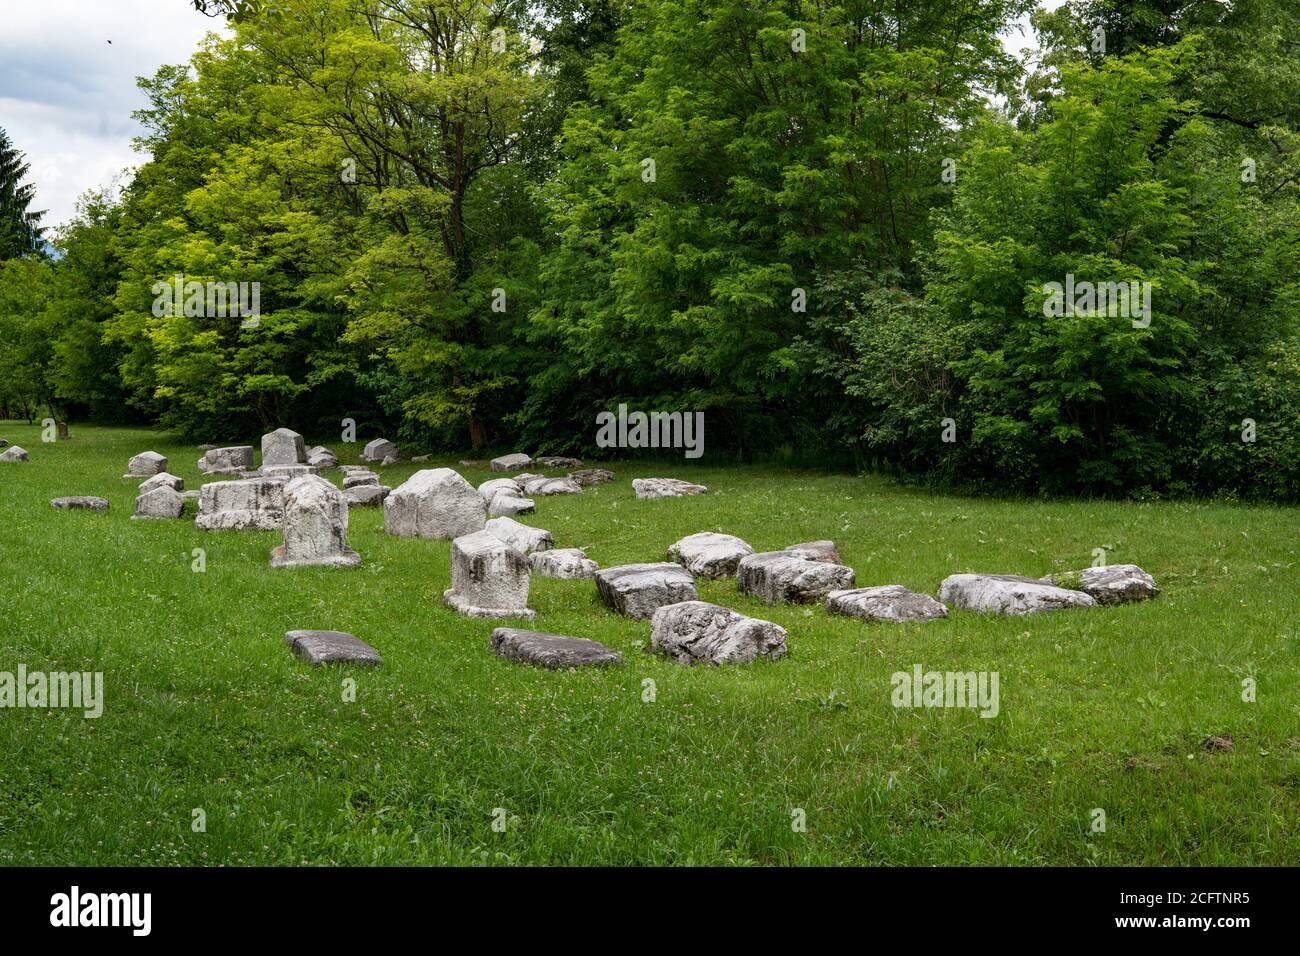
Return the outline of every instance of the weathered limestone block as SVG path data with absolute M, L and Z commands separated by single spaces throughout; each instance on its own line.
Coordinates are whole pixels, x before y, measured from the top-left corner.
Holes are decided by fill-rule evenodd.
M 747 617 L 727 608 L 700 601 L 689 601 L 658 607 L 651 619 L 651 649 L 671 657 L 679 663 L 690 665 L 701 662 L 715 664 L 751 662 L 759 658 L 777 659 L 786 655 L 788 635 L 784 628 L 771 622 Z
M 620 614 L 636 619 L 649 619 L 657 608 L 670 604 L 696 600 L 698 596 L 692 574 L 676 563 L 663 562 L 624 565 L 598 571 L 595 576 L 598 592 L 605 603 Z
M 202 530 L 256 530 L 263 531 L 280 530 L 283 526 L 285 481 L 268 478 L 254 478 L 206 483 L 200 488 L 199 509 L 194 523 Z
M 554 549 L 534 552 L 531 556 L 532 571 L 540 576 L 565 579 L 593 579 L 599 569 L 598 563 L 588 558 L 582 549 L 571 548 L 567 549 Z
M 1096 603 L 1092 597 L 1081 591 L 1070 590 L 1037 581 L 1031 578 L 1012 575 L 968 574 L 952 574 L 940 584 L 938 598 L 949 607 L 1017 616 L 1033 613 L 1073 608 L 1093 607 Z
M 695 576 L 715 579 L 735 576 L 740 560 L 754 553 L 754 549 L 745 541 L 735 536 L 713 532 L 701 532 L 682 538 L 668 548 L 668 559 L 682 565 Z
M 585 666 L 617 666 L 623 664 L 623 656 L 592 640 L 514 628 L 495 628 L 490 641 L 490 647 L 499 657 L 550 669 L 560 669 Z
M 508 478 L 497 478 L 483 482 L 477 489 L 486 503 L 490 503 L 495 495 L 504 493 L 517 498 L 522 492 L 521 486 L 513 480 Z
M 499 472 L 517 471 L 533 466 L 533 460 L 527 455 L 520 452 L 511 454 L 492 459 L 489 465 L 490 471 Z
M 507 517 L 500 517 L 486 521 L 485 530 L 526 555 L 539 551 L 548 550 L 554 547 L 553 537 L 549 531 L 525 525 Z
M 137 497 L 135 501 L 135 508 L 131 519 L 174 519 L 180 517 L 184 506 L 184 500 L 178 492 L 169 487 L 159 486 Z
M 485 510 L 482 496 L 460 475 L 449 468 L 419 470 L 384 499 L 385 531 L 396 536 L 448 539 L 482 530 L 485 522 Z
M 707 492 L 707 486 L 696 484 L 673 478 L 646 478 L 633 480 L 632 485 L 637 499 L 652 499 L 699 495 Z
M 585 487 L 614 481 L 616 476 L 611 470 L 597 469 L 584 469 L 571 472 L 568 477 Z
M 486 618 L 513 617 L 532 619 L 536 613 L 527 607 L 531 570 L 531 563 L 522 553 L 486 531 L 478 531 L 452 540 L 452 587 L 444 592 L 443 599 L 447 605 L 468 616 Z
M 1098 603 L 1104 606 L 1110 606 L 1153 598 L 1161 592 L 1152 576 L 1136 565 L 1120 564 L 1098 567 L 1091 567 L 1072 573 L 1050 575 L 1040 579 L 1042 582 L 1079 590 L 1089 595 Z
M 164 456 L 152 451 L 147 451 L 130 458 L 128 466 L 128 473 L 123 477 L 132 478 L 146 478 L 165 471 L 169 460 Z
M 530 480 L 522 487 L 526 496 L 546 496 L 564 494 L 582 494 L 582 486 L 570 478 L 547 478 L 543 477 Z
M 916 593 L 900 585 L 886 585 L 829 592 L 825 605 L 829 613 L 855 617 L 870 621 L 901 622 L 924 621 L 945 618 L 949 612 L 945 606 L 928 595 Z
M 488 502 L 488 514 L 493 517 L 511 517 L 522 514 L 527 514 L 535 512 L 535 503 L 532 499 L 513 496 L 505 494 L 497 494 Z
M 273 465 L 263 465 L 259 472 L 262 477 L 279 477 L 288 480 L 307 475 L 318 475 L 319 471 L 317 467 L 303 463 L 297 464 Z
M 314 666 L 336 663 L 353 664 L 368 666 L 382 665 L 383 659 L 373 647 L 353 635 L 343 632 L 328 630 L 294 630 L 286 632 L 284 640 L 294 654 Z
M 139 486 L 138 493 L 144 494 L 158 487 L 168 487 L 177 492 L 184 491 L 184 480 L 167 472 L 161 472 L 143 481 Z
M 352 471 L 345 474 L 342 486 L 344 490 L 359 486 L 368 485 L 377 485 L 381 482 L 379 475 L 372 472 L 366 471 L 362 472 Z
M 337 468 L 339 464 L 337 455 L 324 446 L 314 446 L 307 450 L 307 464 L 317 468 Z
M 61 510 L 90 510 L 103 513 L 109 510 L 109 502 L 105 499 L 93 496 L 66 496 L 52 499 L 50 503 L 53 508 Z
M 342 492 L 350 508 L 359 507 L 380 507 L 391 492 L 391 487 L 374 484 L 367 484 L 347 488 Z
M 846 566 L 818 561 L 788 552 L 781 551 L 754 554 L 740 560 L 737 572 L 737 582 L 739 591 L 759 596 L 768 603 L 821 601 L 832 591 L 851 588 L 855 582 L 854 570 Z
M 20 446 L 14 445 L 5 449 L 0 455 L 0 461 L 5 462 L 29 461 L 29 453 Z
M 261 442 L 262 464 L 263 472 L 269 466 L 306 464 L 306 451 L 303 437 L 298 433 L 286 428 L 279 428 L 262 436 Z
M 198 461 L 197 465 L 200 472 L 206 474 L 234 474 L 254 468 L 254 447 L 249 445 L 208 448 Z
M 284 543 L 271 551 L 271 567 L 314 566 L 356 567 L 361 563 L 361 555 L 347 547 L 348 505 L 342 492 L 326 479 L 313 475 L 306 475 L 290 481 L 284 488 Z
M 557 456 L 543 456 L 535 459 L 535 465 L 546 468 L 559 469 L 577 469 L 582 468 L 583 462 L 579 459 L 569 457 Z
M 382 463 L 389 458 L 396 460 L 400 457 L 398 447 L 392 442 L 386 439 L 380 438 L 368 442 L 364 447 L 361 457 L 363 461 Z
M 788 546 L 783 551 L 802 556 L 811 560 L 834 564 L 842 564 L 842 559 L 833 541 L 827 540 L 818 540 Z

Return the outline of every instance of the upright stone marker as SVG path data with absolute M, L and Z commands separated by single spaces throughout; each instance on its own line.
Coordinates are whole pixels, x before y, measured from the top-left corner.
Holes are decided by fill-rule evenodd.
M 486 521 L 484 501 L 477 491 L 453 469 L 441 468 L 420 470 L 388 495 L 384 502 L 384 524 L 386 532 L 395 536 L 449 539 L 483 530 Z
M 286 485 L 284 495 L 284 543 L 272 551 L 270 563 L 272 567 L 315 566 L 355 567 L 361 564 L 361 555 L 347 547 L 348 506 L 342 492 L 330 482 L 318 476 L 308 475 L 294 479 Z
M 123 477 L 132 478 L 146 478 L 166 471 L 168 462 L 166 457 L 152 451 L 147 451 L 130 458 L 128 466 L 128 473 Z
M 517 617 L 527 619 L 535 618 L 535 612 L 527 607 L 531 569 L 529 558 L 486 531 L 480 531 L 453 539 L 451 559 L 452 587 L 444 592 L 443 599 L 447 605 L 470 617 L 485 618 Z
M 279 428 L 261 437 L 262 467 L 278 465 L 291 465 L 306 464 L 306 453 L 304 439 L 299 433 L 286 428 Z

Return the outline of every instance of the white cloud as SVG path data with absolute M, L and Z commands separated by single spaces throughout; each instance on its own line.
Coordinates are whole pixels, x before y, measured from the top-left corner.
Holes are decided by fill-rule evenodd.
M 141 158 L 131 147 L 131 139 L 143 131 L 130 114 L 147 104 L 135 81 L 137 76 L 151 76 L 161 65 L 185 62 L 207 32 L 221 28 L 224 22 L 199 15 L 188 0 L 0 0 L 0 126 L 27 156 L 36 190 L 35 207 L 49 210 L 43 224 L 52 227 L 71 217 L 77 197 L 87 189 L 108 185 L 123 169 L 140 164 Z

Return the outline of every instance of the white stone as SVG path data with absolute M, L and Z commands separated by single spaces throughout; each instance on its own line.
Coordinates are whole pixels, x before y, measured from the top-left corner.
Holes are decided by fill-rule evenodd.
M 307 475 L 316 475 L 320 472 L 317 467 L 302 463 L 297 464 L 271 465 L 263 465 L 259 472 L 262 477 L 278 477 L 290 479 Z
M 128 466 L 128 473 L 123 477 L 134 478 L 145 478 L 166 471 L 169 459 L 153 451 L 147 451 L 130 458 Z
M 391 492 L 391 487 L 374 484 L 364 484 L 347 488 L 342 492 L 350 508 L 359 507 L 381 507 L 384 501 Z
M 1092 597 L 1081 591 L 1070 590 L 1037 581 L 1031 578 L 1010 575 L 966 574 L 950 575 L 939 586 L 938 598 L 949 607 L 1015 616 L 1062 609 L 1094 607 L 1096 603 Z
M 1099 605 L 1110 606 L 1153 598 L 1161 592 L 1152 576 L 1136 565 L 1128 564 L 1119 564 L 1099 567 L 1090 567 L 1073 573 L 1061 575 L 1050 575 L 1039 580 L 1045 583 L 1071 587 L 1090 595 Z
M 315 446 L 307 450 L 307 464 L 311 465 L 317 468 L 336 468 L 339 464 L 337 456 L 330 450 L 322 446 Z
M 651 616 L 651 649 L 666 655 L 683 664 L 707 663 L 714 664 L 751 662 L 759 658 L 777 659 L 786 655 L 788 635 L 784 628 L 771 622 L 748 617 L 726 608 L 700 601 L 688 601 L 659 607 Z
M 477 490 L 486 503 L 490 504 L 493 497 L 498 494 L 504 493 L 517 498 L 522 492 L 522 487 L 510 478 L 498 478 L 486 481 L 479 486 Z
M 527 514 L 535 512 L 535 503 L 532 499 L 513 496 L 505 494 L 499 494 L 494 496 L 488 504 L 488 514 L 493 517 L 511 517 L 522 514 Z
M 491 471 L 503 472 L 508 471 L 516 471 L 530 467 L 534 463 L 528 455 L 521 453 L 515 453 L 492 459 L 489 466 Z
M 754 553 L 754 549 L 745 541 L 735 536 L 714 532 L 702 532 L 682 538 L 668 548 L 668 559 L 682 565 L 695 576 L 715 579 L 735 576 L 740 560 Z
M 537 551 L 548 550 L 554 547 L 553 537 L 549 531 L 528 526 L 518 522 L 509 517 L 500 517 L 486 521 L 485 530 L 526 555 Z
M 648 619 L 659 608 L 665 605 L 697 600 L 698 596 L 692 575 L 677 563 L 662 562 L 624 565 L 597 571 L 595 578 L 598 592 L 604 602 L 615 611 L 635 619 Z
M 385 531 L 396 536 L 448 539 L 482 530 L 485 522 L 485 509 L 482 497 L 462 476 L 448 468 L 419 470 L 384 500 Z
M 368 485 L 378 485 L 380 481 L 379 475 L 368 471 L 364 472 L 359 472 L 353 471 L 345 474 L 342 486 L 344 490 L 359 486 Z
M 158 487 L 168 487 L 177 492 L 184 491 L 184 480 L 167 472 L 161 472 L 147 479 L 141 483 L 138 490 L 138 494 L 144 494 Z
M 284 543 L 271 552 L 271 567 L 310 566 L 356 567 L 361 563 L 361 556 L 347 546 L 348 505 L 342 492 L 326 479 L 313 475 L 305 475 L 289 482 L 284 488 Z
M 854 571 L 849 567 L 815 560 L 788 552 L 781 551 L 753 554 L 740 560 L 737 571 L 737 586 L 740 591 L 758 596 L 768 603 L 821 601 L 832 591 L 851 588 L 855 582 Z
M 451 565 L 452 587 L 444 592 L 443 600 L 448 605 L 466 616 L 484 618 L 516 617 L 528 619 L 535 617 L 535 612 L 527 607 L 531 570 L 530 562 L 522 553 L 486 531 L 481 531 L 457 537 L 452 541 Z
M 566 579 L 593 579 L 599 570 L 598 563 L 588 558 L 582 549 L 571 548 L 567 549 L 553 549 L 534 552 L 530 557 L 533 572 L 543 577 Z
M 0 461 L 6 462 L 29 461 L 29 455 L 24 449 L 16 445 L 14 445 L 5 449 L 0 455 Z
M 652 499 L 699 495 L 707 492 L 707 486 L 696 484 L 673 478 L 644 478 L 642 479 L 633 479 L 632 483 L 635 495 L 638 499 Z
M 204 530 L 280 530 L 283 526 L 285 481 L 266 477 L 205 483 L 200 490 L 199 507 L 195 522 L 197 527 Z
M 254 468 L 254 447 L 249 445 L 209 448 L 198 462 L 198 469 L 202 474 L 237 474 Z
M 870 621 L 893 622 L 897 623 L 941 619 L 946 617 L 948 612 L 945 606 L 928 595 L 916 593 L 900 585 L 886 585 L 846 590 L 834 590 L 827 595 L 826 606 L 829 613 L 855 617 Z
M 381 463 L 390 457 L 396 460 L 399 456 L 398 447 L 392 442 L 386 439 L 378 438 L 367 443 L 364 447 L 361 457 L 363 461 Z
M 531 496 L 547 496 L 563 494 L 582 494 L 582 486 L 570 478 L 548 478 L 543 477 L 530 480 L 523 486 L 524 494 Z
M 179 493 L 170 487 L 159 486 L 137 497 L 135 501 L 135 508 L 131 519 L 174 519 L 180 517 L 184 506 L 184 500 Z
M 261 442 L 262 466 L 264 471 L 268 465 L 290 465 L 306 463 L 306 452 L 303 437 L 298 433 L 286 428 L 279 428 L 262 436 Z
M 813 560 L 833 564 L 842 564 L 842 559 L 833 541 L 827 540 L 818 540 L 791 545 L 785 548 L 786 552 L 798 555 Z

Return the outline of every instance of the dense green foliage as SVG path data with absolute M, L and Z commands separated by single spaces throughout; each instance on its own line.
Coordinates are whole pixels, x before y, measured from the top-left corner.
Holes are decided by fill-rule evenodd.
M 345 416 L 423 448 L 522 446 L 538 452 L 593 452 L 596 413 L 617 407 L 705 412 L 711 456 L 767 456 L 792 451 L 929 480 L 1035 492 L 1140 495 L 1201 493 L 1300 498 L 1300 22 L 1289 0 L 1080 0 L 1048 13 L 1029 0 L 855 0 L 753 4 L 744 0 L 548 1 L 285 0 L 275 3 L 195 2 L 196 9 L 232 15 L 231 36 L 211 38 L 190 62 L 143 80 L 146 162 L 121 196 L 91 196 L 59 236 L 62 260 L 9 262 L 0 273 L 0 361 L 6 406 L 100 421 L 155 421 L 212 442 L 277 425 L 334 431 Z M 260 320 L 155 309 L 156 287 L 178 276 L 200 282 L 260 284 Z M 1045 312 L 1048 283 L 1150 283 L 1150 315 Z M 1005 53 L 999 34 L 1031 10 L 1040 48 L 1022 64 Z

